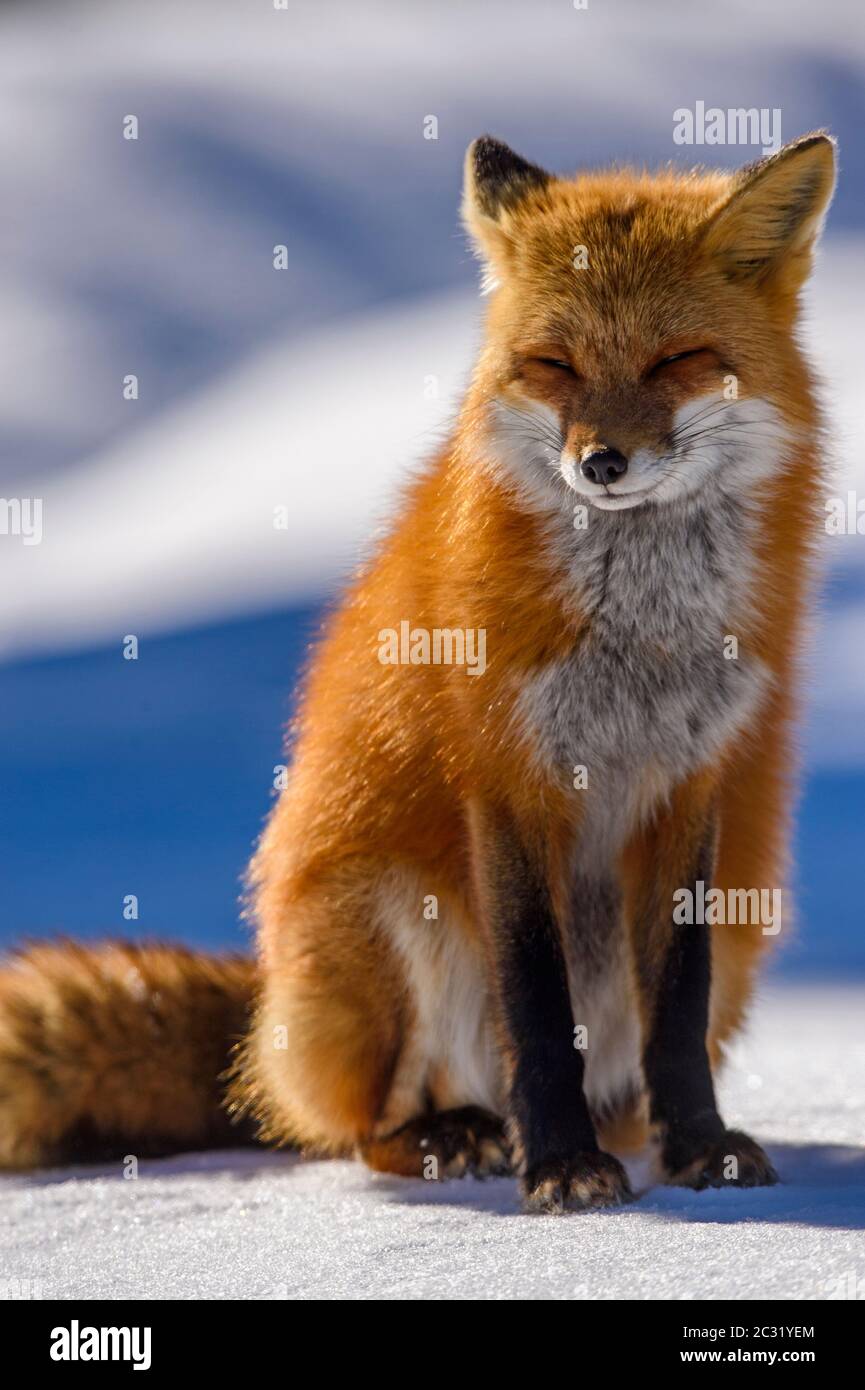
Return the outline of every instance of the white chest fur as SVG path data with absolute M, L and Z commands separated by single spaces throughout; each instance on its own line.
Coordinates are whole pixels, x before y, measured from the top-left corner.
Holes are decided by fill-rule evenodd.
M 608 853 L 619 836 L 611 833 L 617 820 L 622 834 L 679 780 L 714 758 L 753 718 L 770 680 L 768 669 L 748 648 L 748 618 L 759 579 L 754 552 L 756 515 L 737 500 L 712 488 L 698 499 L 616 513 L 591 511 L 587 529 L 555 537 L 556 547 L 569 546 L 567 582 L 575 607 L 591 620 L 567 658 L 539 670 L 519 694 L 518 707 L 535 757 L 571 785 L 575 768 L 585 768 L 587 796 L 596 813 L 606 806 L 605 824 L 598 829 Z

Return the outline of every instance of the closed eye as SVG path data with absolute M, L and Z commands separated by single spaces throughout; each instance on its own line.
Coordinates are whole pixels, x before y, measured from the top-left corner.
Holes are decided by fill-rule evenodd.
M 560 370 L 568 373 L 571 375 L 576 375 L 573 368 L 570 363 L 564 360 L 550 357 L 539 357 L 534 360 L 542 365 Z
M 701 355 L 709 351 L 708 349 L 702 348 L 687 350 L 664 357 L 653 364 L 649 369 L 650 374 L 656 372 L 681 361 Z

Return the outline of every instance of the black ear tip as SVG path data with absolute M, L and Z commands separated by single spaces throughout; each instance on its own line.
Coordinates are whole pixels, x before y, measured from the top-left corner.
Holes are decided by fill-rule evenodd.
M 544 173 L 519 155 L 506 144 L 492 136 L 486 134 L 480 136 L 473 144 L 472 149 L 473 159 L 476 175 L 485 179 L 498 180 L 514 177 L 524 172 Z
M 837 154 L 837 141 L 831 133 L 823 128 L 806 134 L 781 147 L 773 158 L 780 159 L 792 156 L 798 156 L 808 151 L 819 150 L 829 154 L 830 158 L 834 158 Z
M 472 151 L 473 161 L 476 169 L 493 171 L 497 168 L 505 168 L 519 157 L 503 142 L 488 134 L 482 134 L 472 143 Z
M 826 129 L 819 129 L 801 136 L 785 144 L 771 154 L 745 165 L 739 172 L 740 178 L 743 186 L 747 185 L 750 181 L 768 174 L 780 167 L 791 167 L 791 161 L 795 164 L 804 153 L 819 151 L 828 167 L 830 177 L 836 163 L 838 154 L 838 143 L 834 136 Z M 819 173 L 813 173 L 813 177 L 819 179 Z
M 524 159 L 503 142 L 485 133 L 476 139 L 470 148 L 470 161 L 476 189 L 483 202 L 500 203 L 508 201 L 513 194 L 525 192 L 528 187 L 540 187 L 547 183 L 550 176 L 542 169 Z
M 828 130 L 822 129 L 808 133 L 791 142 L 780 150 L 778 154 L 797 155 L 809 150 L 821 149 L 833 158 L 837 153 L 837 141 Z
M 793 143 L 796 148 L 806 148 L 819 145 L 826 145 L 837 149 L 837 139 L 829 130 L 822 128 L 804 135 L 798 140 Z

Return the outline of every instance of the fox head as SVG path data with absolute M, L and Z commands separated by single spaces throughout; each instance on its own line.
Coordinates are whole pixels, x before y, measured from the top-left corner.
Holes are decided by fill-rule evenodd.
M 608 511 L 671 503 L 696 495 L 711 484 L 738 493 L 783 467 L 785 442 L 813 423 L 809 378 L 794 338 L 798 299 L 834 186 L 834 143 L 817 132 L 736 173 L 614 170 L 565 180 L 547 173 L 488 136 L 472 144 L 466 160 L 464 218 L 485 265 L 485 285 L 491 296 L 486 337 L 471 395 L 485 454 L 511 483 L 546 505 L 560 505 L 567 495 Z

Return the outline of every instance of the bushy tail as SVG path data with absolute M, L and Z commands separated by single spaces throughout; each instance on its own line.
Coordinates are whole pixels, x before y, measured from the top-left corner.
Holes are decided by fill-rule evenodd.
M 64 941 L 33 946 L 6 959 L 0 967 L 0 1168 L 22 1168 L 211 1147 L 252 1137 L 232 1126 L 223 1107 L 222 1075 L 229 1064 L 231 1048 L 245 1033 L 255 985 L 254 962 L 238 957 L 217 957 L 172 946 L 113 943 L 90 947 Z

